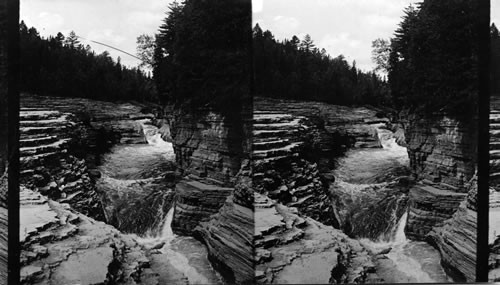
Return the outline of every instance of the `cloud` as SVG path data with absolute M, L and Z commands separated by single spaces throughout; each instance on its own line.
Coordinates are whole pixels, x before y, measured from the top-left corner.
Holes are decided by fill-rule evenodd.
M 298 18 L 279 15 L 274 17 L 269 21 L 264 20 L 259 22 L 259 25 L 265 30 L 270 29 L 273 33 L 273 34 L 279 38 L 290 38 L 298 32 L 298 29 L 301 24 Z
M 254 13 L 258 13 L 262 11 L 263 9 L 263 1 L 265 0 L 252 0 L 252 12 Z

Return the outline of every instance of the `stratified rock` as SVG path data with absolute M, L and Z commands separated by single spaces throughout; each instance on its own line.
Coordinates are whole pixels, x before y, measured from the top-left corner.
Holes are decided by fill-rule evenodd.
M 424 240 L 426 236 L 431 230 L 434 227 L 442 226 L 445 220 L 449 219 L 457 210 L 461 202 L 465 200 L 467 194 L 454 192 L 453 191 L 440 189 L 438 185 L 428 185 L 421 183 L 419 183 L 410 189 L 408 218 L 407 223 L 405 228 L 405 232 L 408 238 L 418 240 Z
M 435 183 L 440 183 L 440 188 L 450 190 L 454 192 L 466 192 L 465 184 L 472 178 L 476 170 L 477 162 L 477 127 L 475 118 L 465 123 L 445 116 L 437 114 L 433 116 L 422 117 L 411 113 L 408 117 L 408 121 L 405 132 L 408 152 L 410 160 L 410 166 L 415 174 L 421 179 L 425 179 Z
M 318 102 L 275 99 L 259 97 L 254 97 L 254 110 L 261 112 L 280 112 L 286 114 L 311 118 L 320 118 L 324 123 L 324 127 L 330 134 L 335 134 L 339 137 L 349 138 L 346 143 L 355 147 L 366 148 L 382 148 L 375 129 L 375 125 L 389 122 L 388 118 L 381 118 L 377 117 L 378 110 L 363 107 L 355 108 Z
M 216 214 L 225 202 L 227 197 L 233 193 L 233 188 L 222 187 L 217 185 L 212 185 L 194 180 L 189 180 L 182 180 L 176 184 L 176 197 L 174 217 L 172 223 L 172 230 L 176 233 L 180 233 L 186 235 L 190 235 L 196 226 L 201 222 L 207 221 L 211 215 Z
M 72 210 L 66 205 L 48 200 L 38 193 L 22 188 L 21 193 L 21 221 L 20 226 L 21 248 L 21 284 L 94 284 L 98 283 L 127 284 L 158 284 L 157 276 L 149 268 L 149 262 L 142 249 L 131 237 L 123 235 L 111 226 L 96 221 Z
M 297 116 L 285 113 L 255 110 L 254 114 L 253 135 L 253 151 L 252 155 L 253 163 L 253 187 L 257 192 L 265 194 L 272 198 L 277 200 L 286 205 L 297 208 L 303 213 L 319 221 L 329 224 L 335 224 L 332 206 L 328 194 L 327 187 L 324 183 L 318 165 L 305 159 L 309 155 L 314 152 L 321 153 L 330 151 L 323 148 L 323 139 L 328 139 L 327 135 L 319 133 L 320 129 L 303 116 Z
M 291 208 L 278 204 L 265 196 L 255 193 L 255 249 L 256 275 L 257 283 L 262 284 L 274 283 L 279 284 L 297 283 L 302 284 L 351 283 L 377 282 L 378 278 L 374 273 L 374 265 L 369 254 L 358 241 L 351 239 L 339 230 L 324 225 L 310 218 L 303 217 Z
M 210 111 L 201 109 L 194 112 L 180 111 L 176 111 L 171 121 L 171 131 L 172 141 L 178 166 L 187 174 L 192 174 L 202 178 L 213 179 L 227 185 L 232 185 L 235 176 L 240 168 L 240 159 L 242 150 L 241 141 L 242 135 L 239 130 L 240 125 L 236 122 L 226 119 L 221 115 Z
M 254 274 L 255 270 L 253 261 L 254 249 L 253 245 L 254 217 L 253 204 L 249 205 L 248 201 L 253 201 L 253 196 L 251 174 L 251 166 L 249 160 L 245 160 L 242 164 L 242 168 L 236 177 L 235 190 L 233 195 L 227 197 L 225 203 L 218 213 L 212 216 L 209 221 L 203 222 L 195 229 L 195 233 L 204 241 L 208 248 L 209 254 L 209 258 L 228 282 L 242 284 L 254 284 Z
M 439 249 L 441 254 L 442 264 L 448 270 L 456 282 L 475 282 L 476 278 L 476 262 L 477 240 L 477 214 L 475 202 L 477 195 L 477 179 L 474 177 L 470 188 L 468 198 L 461 203 L 457 211 L 450 219 L 446 220 L 442 226 L 433 228 L 428 237 L 433 245 Z

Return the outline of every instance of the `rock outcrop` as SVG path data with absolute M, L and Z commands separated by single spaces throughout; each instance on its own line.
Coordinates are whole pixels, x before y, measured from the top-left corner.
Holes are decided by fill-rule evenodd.
M 101 157 L 113 144 L 122 143 L 146 143 L 144 131 L 142 126 L 153 118 L 153 114 L 144 114 L 142 106 L 126 103 L 122 104 L 96 101 L 80 98 L 42 97 L 24 94 L 21 97 L 20 130 L 21 184 L 48 197 L 63 203 L 68 203 L 76 210 L 90 217 L 100 220 L 105 220 L 105 215 L 101 201 L 106 194 L 96 189 L 95 181 L 101 175 L 96 168 L 100 163 Z
M 489 144 L 490 162 L 489 185 L 493 188 L 499 190 L 500 182 L 500 99 L 493 97 L 491 98 L 490 107 L 489 124 L 490 140 Z
M 21 248 L 21 284 L 102 284 L 159 284 L 157 275 L 150 268 L 150 261 L 139 244 L 129 236 L 123 235 L 113 227 L 101 222 L 96 221 L 72 210 L 67 204 L 61 204 L 50 200 L 39 194 L 28 189 L 22 188 L 21 193 L 21 218 L 20 226 Z
M 254 100 L 254 109 L 259 111 L 272 112 L 279 112 L 296 116 L 304 116 L 319 119 L 324 125 L 324 129 L 331 134 L 335 134 L 337 140 L 336 144 L 329 147 L 337 147 L 343 145 L 347 147 L 377 148 L 381 147 L 380 141 L 377 135 L 374 125 L 381 123 L 389 123 L 390 120 L 381 116 L 383 112 L 374 108 L 361 107 L 357 108 L 335 105 L 319 102 L 287 100 L 275 99 L 256 97 Z
M 228 196 L 224 204 L 216 215 L 213 215 L 209 221 L 203 222 L 195 229 L 195 233 L 205 242 L 209 250 L 209 258 L 218 270 L 228 282 L 242 284 L 254 284 L 254 265 L 253 258 L 254 254 L 253 235 L 255 225 L 253 203 L 253 194 L 251 174 L 251 166 L 249 160 L 244 160 L 241 169 L 236 178 L 235 189 L 233 194 Z
M 440 250 L 443 265 L 454 279 L 458 281 L 475 281 L 476 220 L 475 199 L 477 190 L 473 177 L 477 169 L 477 142 L 475 118 L 467 122 L 460 121 L 441 114 L 436 114 L 432 116 L 418 116 L 410 113 L 405 129 L 405 133 L 411 168 L 418 182 L 410 191 L 408 219 L 405 230 L 408 237 L 414 239 L 427 239 Z
M 208 110 L 197 110 L 196 113 L 184 111 L 176 111 L 171 120 L 171 135 L 177 163 L 179 168 L 183 170 L 185 174 L 193 174 L 198 177 L 216 180 L 216 183 L 222 183 L 228 185 L 234 184 L 234 178 L 240 168 L 241 158 L 241 147 L 239 142 L 241 135 L 238 131 L 238 126 L 237 122 L 226 119 L 221 115 Z
M 184 176 L 176 185 L 176 197 L 174 216 L 172 223 L 172 229 L 177 233 L 185 235 L 192 235 L 200 240 L 207 246 L 209 259 L 214 267 L 224 278 L 228 283 L 253 284 L 254 274 L 252 242 L 253 230 L 253 214 L 251 190 L 251 166 L 248 158 L 249 154 L 245 140 L 250 138 L 244 135 L 246 129 L 251 122 L 238 113 L 238 118 L 229 118 L 208 110 L 199 110 L 196 114 L 183 110 L 178 110 L 169 118 L 171 125 L 170 132 L 178 166 Z
M 409 206 L 407 223 L 405 228 L 405 232 L 408 238 L 415 240 L 424 240 L 433 227 L 442 227 L 444 222 L 452 217 L 454 213 L 458 210 L 459 206 L 462 202 L 466 198 L 467 194 L 454 192 L 449 190 L 443 190 L 431 184 L 426 184 L 419 182 L 410 190 L 409 201 L 410 201 Z
M 200 222 L 206 222 L 210 216 L 218 212 L 225 202 L 227 197 L 232 194 L 234 189 L 217 185 L 205 183 L 200 179 L 192 179 L 186 178 L 176 184 L 175 197 L 176 197 L 174 217 L 172 224 L 172 228 L 175 233 L 186 235 L 191 235 L 196 226 L 198 226 Z
M 321 139 L 317 145 L 311 138 L 317 129 L 306 117 L 268 111 L 258 111 L 254 111 L 253 137 L 253 188 L 258 192 L 289 206 L 298 208 L 301 213 L 326 224 L 335 224 L 335 220 L 325 181 L 321 175 L 318 165 L 305 159 L 310 152 L 321 152 Z
M 257 283 L 262 284 L 275 283 L 279 284 L 298 283 L 302 284 L 353 283 L 377 282 L 381 281 L 375 273 L 375 266 L 371 259 L 371 256 L 358 241 L 351 239 L 341 231 L 322 224 L 310 218 L 300 215 L 296 208 L 283 206 L 263 195 L 255 193 L 255 247 L 256 277 Z
M 441 258 L 443 267 L 448 270 L 449 275 L 456 281 L 465 282 L 475 282 L 476 278 L 476 256 L 477 248 L 476 244 L 477 236 L 477 210 L 476 206 L 477 192 L 477 179 L 475 176 L 470 183 L 467 199 L 463 200 L 458 209 L 451 218 L 445 221 L 442 226 L 435 226 L 427 237 L 433 245 L 437 246 L 441 253 Z

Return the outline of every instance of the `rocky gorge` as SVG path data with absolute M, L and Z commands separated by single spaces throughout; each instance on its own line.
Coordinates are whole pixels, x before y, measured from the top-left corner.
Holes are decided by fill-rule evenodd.
M 294 275 L 306 280 L 308 275 L 314 282 L 325 283 L 343 268 L 341 276 L 347 280 L 362 280 L 396 282 L 447 282 L 452 278 L 457 281 L 473 280 L 475 276 L 475 176 L 476 153 L 473 128 L 445 116 L 428 119 L 405 113 L 396 114 L 390 111 L 369 107 L 350 108 L 313 102 L 256 98 L 254 102 L 254 187 L 259 194 L 256 204 L 256 229 L 256 250 L 257 274 L 263 283 L 278 283 L 284 280 L 281 273 L 302 260 L 302 254 L 287 253 L 282 248 L 302 248 L 308 253 L 303 259 L 310 259 L 309 254 L 319 256 L 323 250 L 310 251 L 302 244 L 313 236 L 307 234 L 307 223 L 287 218 L 290 214 L 284 214 L 284 208 L 305 220 L 313 218 L 317 223 L 341 230 L 334 234 L 329 234 L 331 246 L 345 248 L 341 259 L 352 265 L 363 255 L 364 260 L 356 271 L 358 276 L 350 275 L 351 266 L 339 266 L 333 261 L 320 273 L 314 270 L 295 271 Z M 434 260 L 429 264 L 421 254 L 409 259 L 416 252 L 424 252 Z M 319 237 L 315 245 L 321 248 L 326 241 Z M 404 263 L 411 266 L 404 269 Z
M 21 230 L 24 234 L 22 240 L 22 284 L 50 283 L 55 284 L 79 283 L 136 284 L 222 283 L 222 279 L 249 284 L 253 278 L 251 240 L 253 214 L 248 199 L 251 194 L 247 185 L 251 172 L 239 145 L 225 137 L 234 130 L 224 124 L 224 118 L 209 112 L 204 114 L 204 121 L 197 117 L 190 119 L 188 114 L 173 114 L 172 109 L 136 103 L 111 103 L 75 98 L 64 98 L 23 95 L 21 114 L 21 151 L 23 198 Z M 76 273 L 75 266 L 92 262 L 93 273 Z

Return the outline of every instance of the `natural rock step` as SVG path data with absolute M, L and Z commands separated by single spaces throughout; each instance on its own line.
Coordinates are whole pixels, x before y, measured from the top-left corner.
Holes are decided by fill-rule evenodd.
M 500 142 L 490 142 L 489 145 L 489 149 L 492 150 L 500 150 Z
M 62 139 L 64 140 L 59 140 L 50 144 L 46 145 L 42 145 L 31 147 L 24 147 L 20 148 L 20 157 L 24 157 L 29 156 L 41 154 L 56 152 L 60 150 L 69 140 L 70 139 Z
M 496 172 L 494 173 L 490 173 L 489 177 L 490 183 L 493 180 L 498 180 L 500 177 L 500 172 Z
M 20 121 L 25 120 L 43 120 L 56 118 L 62 115 L 59 111 L 50 111 L 42 110 L 44 111 L 37 110 L 35 111 L 21 111 L 19 115 L 20 117 Z
M 500 150 L 490 150 L 489 154 L 490 156 L 490 160 L 495 159 L 500 159 Z
M 292 132 L 289 130 L 264 130 L 260 131 L 254 131 L 253 133 L 253 137 L 256 138 L 283 137 L 289 136 L 294 132 Z
M 62 132 L 68 127 L 64 126 L 51 126 L 47 127 L 22 127 L 20 128 L 20 132 L 21 136 L 25 135 L 42 134 L 46 134 L 60 132 Z
M 500 172 L 500 159 L 490 159 L 490 173 L 493 173 Z
M 500 130 L 490 130 L 490 137 L 493 138 L 500 138 Z
M 21 120 L 20 122 L 20 126 L 23 127 L 35 127 L 40 126 L 38 127 L 47 126 L 57 126 L 70 124 L 66 115 L 62 115 L 64 116 L 53 118 L 53 119 L 33 120 Z
M 297 147 L 299 147 L 302 143 L 298 142 L 290 144 L 284 147 L 267 150 L 255 151 L 253 153 L 253 158 L 256 159 L 266 158 L 280 156 L 286 155 L 291 153 L 295 151 Z
M 57 136 L 45 136 L 41 137 L 29 138 L 21 139 L 20 142 L 20 146 L 23 147 L 31 147 L 38 146 L 46 144 L 50 144 L 55 142 L 59 139 L 58 138 Z
M 34 165 L 38 165 L 41 163 L 40 159 L 45 159 L 54 156 L 58 155 L 58 152 L 52 152 L 50 153 L 46 153 L 35 155 L 28 156 L 24 157 L 20 157 L 20 162 L 22 170 L 23 169 L 29 168 L 29 167 Z
M 491 131 L 492 130 L 499 130 L 500 128 L 500 123 L 490 123 L 489 127 Z
M 289 144 L 291 142 L 287 139 L 277 139 L 279 140 L 266 141 L 253 143 L 253 149 L 256 150 L 268 150 L 274 148 L 280 148 L 285 146 Z

